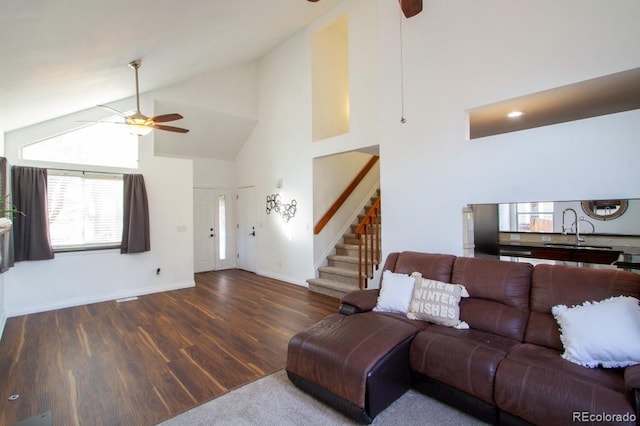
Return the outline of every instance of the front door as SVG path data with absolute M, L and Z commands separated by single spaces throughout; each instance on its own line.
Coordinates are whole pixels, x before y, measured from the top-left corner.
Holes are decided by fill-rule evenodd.
M 234 267 L 233 209 L 231 191 L 222 189 L 211 189 L 195 188 L 194 196 L 194 272 L 201 272 L 232 268 Z

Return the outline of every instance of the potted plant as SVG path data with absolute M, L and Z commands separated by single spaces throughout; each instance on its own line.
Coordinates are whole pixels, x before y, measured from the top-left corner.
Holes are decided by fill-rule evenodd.
M 24 213 L 18 210 L 14 205 L 9 202 L 9 195 L 0 195 L 0 230 L 10 229 L 12 225 L 12 221 L 11 218 L 13 214 L 20 214 L 24 215 Z

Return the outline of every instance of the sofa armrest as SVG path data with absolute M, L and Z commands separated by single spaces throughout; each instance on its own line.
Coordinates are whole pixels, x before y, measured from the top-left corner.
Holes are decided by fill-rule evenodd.
M 626 387 L 630 389 L 633 393 L 634 401 L 635 402 L 636 418 L 640 418 L 640 364 L 636 364 L 625 368 L 624 376 L 625 382 Z
M 626 367 L 624 372 L 625 382 L 627 388 L 632 389 L 640 389 L 640 364 L 637 364 Z
M 357 290 L 349 293 L 342 297 L 339 312 L 344 315 L 349 315 L 361 312 L 371 311 L 376 306 L 379 293 L 379 289 L 368 289 L 364 290 Z

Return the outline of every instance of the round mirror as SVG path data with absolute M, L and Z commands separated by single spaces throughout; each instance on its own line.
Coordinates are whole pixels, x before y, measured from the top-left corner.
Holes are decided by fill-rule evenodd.
M 583 210 L 589 217 L 600 220 L 611 220 L 620 217 L 627 210 L 628 204 L 628 200 L 591 200 L 589 201 L 582 201 L 581 204 Z

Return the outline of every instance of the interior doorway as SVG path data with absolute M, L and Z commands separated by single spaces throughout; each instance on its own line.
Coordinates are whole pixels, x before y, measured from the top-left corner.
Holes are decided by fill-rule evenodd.
M 256 272 L 257 266 L 257 247 L 256 224 L 256 212 L 255 187 L 238 188 L 236 204 L 237 208 L 237 268 L 252 272 Z

